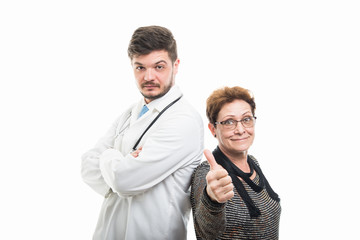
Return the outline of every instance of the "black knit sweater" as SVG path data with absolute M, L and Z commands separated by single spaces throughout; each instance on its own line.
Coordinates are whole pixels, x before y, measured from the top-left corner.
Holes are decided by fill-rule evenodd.
M 206 176 L 210 169 L 209 164 L 205 161 L 196 169 L 192 177 L 191 196 L 191 201 L 193 213 L 194 223 L 197 239 L 204 239 L 208 240 L 213 239 L 245 239 L 274 240 L 279 238 L 279 223 L 281 210 L 280 203 L 271 198 L 265 189 L 258 193 L 252 190 L 249 185 L 243 182 L 245 188 L 254 203 L 261 213 L 259 217 L 251 219 L 248 208 L 234 188 L 234 197 L 226 203 L 222 204 L 212 201 L 206 193 Z M 257 173 L 253 181 L 257 184 L 259 183 L 259 177 Z M 258 162 L 251 156 L 250 156 L 255 162 L 258 166 Z

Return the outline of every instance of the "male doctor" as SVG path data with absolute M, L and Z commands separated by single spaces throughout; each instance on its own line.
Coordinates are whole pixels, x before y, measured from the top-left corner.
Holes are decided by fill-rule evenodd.
M 184 98 L 179 88 L 175 83 L 175 79 L 180 61 L 177 56 L 176 42 L 172 34 L 168 29 L 158 26 L 139 27 L 134 33 L 128 48 L 128 53 L 134 73 L 138 89 L 143 96 L 140 101 L 130 106 L 115 122 L 105 135 L 94 147 L 82 156 L 82 167 L 81 171 L 83 179 L 89 186 L 104 197 L 103 203 L 93 239 L 98 240 L 141 240 L 152 239 L 161 240 L 186 239 L 187 233 L 186 229 L 190 211 L 189 190 L 191 175 L 201 160 L 203 148 L 203 123 L 201 117 Z M 136 147 L 135 144 L 151 123 L 163 109 L 166 109 L 146 132 Z

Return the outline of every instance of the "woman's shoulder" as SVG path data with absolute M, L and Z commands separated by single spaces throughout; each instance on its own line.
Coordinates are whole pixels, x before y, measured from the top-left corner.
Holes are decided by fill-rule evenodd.
M 195 172 L 206 172 L 206 173 L 210 170 L 210 166 L 208 162 L 208 161 L 205 160 L 203 161 L 199 164 L 195 170 Z
M 192 177 L 193 179 L 196 178 L 201 178 L 205 176 L 209 172 L 210 168 L 210 167 L 209 163 L 205 160 L 206 161 L 202 161 L 196 168 L 193 173 Z
M 249 157 L 256 165 L 260 167 L 260 165 L 258 161 L 253 155 L 249 155 Z

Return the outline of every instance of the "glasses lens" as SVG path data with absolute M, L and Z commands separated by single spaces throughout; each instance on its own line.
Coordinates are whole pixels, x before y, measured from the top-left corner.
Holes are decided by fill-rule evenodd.
M 223 129 L 234 130 L 238 125 L 240 121 L 242 125 L 242 126 L 246 128 L 250 128 L 254 126 L 255 120 L 255 118 L 253 117 L 247 117 L 239 121 L 231 119 L 232 120 L 226 120 L 228 121 L 221 122 L 221 125 L 225 128 Z
M 224 125 L 225 129 L 231 129 L 229 130 L 235 129 L 235 127 L 237 123 L 238 122 L 234 122 L 231 124 L 226 124 Z
M 225 129 L 234 129 L 237 123 L 236 121 L 230 120 L 231 121 L 226 121 L 223 125 Z
M 242 123 L 244 127 L 245 127 L 249 128 L 254 126 L 254 121 L 255 121 L 254 117 L 248 117 L 244 119 L 243 119 Z

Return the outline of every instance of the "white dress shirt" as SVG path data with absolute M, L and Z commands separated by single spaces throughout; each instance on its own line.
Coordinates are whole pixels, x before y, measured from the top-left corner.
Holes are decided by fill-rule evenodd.
M 130 154 L 135 143 L 150 123 L 158 114 L 166 106 L 181 95 L 181 90 L 174 85 L 166 95 L 147 104 L 149 110 L 138 119 L 139 112 L 145 103 L 143 99 L 122 114 L 95 147 L 82 156 L 82 176 L 85 182 L 97 192 L 105 197 L 102 207 L 93 239 L 98 240 L 138 240 L 154 239 L 159 240 L 186 239 L 186 229 L 190 211 L 189 189 L 191 174 L 201 161 L 203 148 L 203 123 L 199 114 L 183 97 L 168 109 L 160 117 L 144 136 L 138 146 L 143 148 L 138 157 L 135 158 Z

